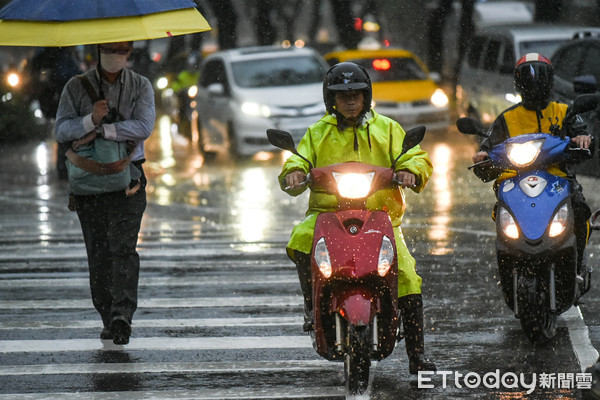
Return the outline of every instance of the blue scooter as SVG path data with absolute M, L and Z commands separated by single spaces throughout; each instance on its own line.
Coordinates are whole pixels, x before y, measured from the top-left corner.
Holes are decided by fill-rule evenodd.
M 508 173 L 507 178 L 499 182 L 497 188 L 498 201 L 494 211 L 497 230 L 496 247 L 501 288 L 506 302 L 520 322 L 524 332 L 531 342 L 543 344 L 550 342 L 556 334 L 557 316 L 566 311 L 590 289 L 592 268 L 583 263 L 578 272 L 576 239 L 574 225 L 574 211 L 572 205 L 572 182 L 566 178 L 550 174 L 546 170 L 550 165 L 561 163 L 578 163 L 591 156 L 589 149 L 573 148 L 571 140 L 562 133 L 558 136 L 541 133 L 533 133 L 512 137 L 493 147 L 487 159 L 470 167 L 485 165 Z M 583 95 L 578 98 L 565 117 L 565 122 L 579 113 L 593 108 L 597 102 L 594 96 Z M 487 137 L 486 133 L 474 119 L 462 118 L 457 121 L 457 128 L 463 133 Z M 594 229 L 598 228 L 593 220 L 591 225 Z

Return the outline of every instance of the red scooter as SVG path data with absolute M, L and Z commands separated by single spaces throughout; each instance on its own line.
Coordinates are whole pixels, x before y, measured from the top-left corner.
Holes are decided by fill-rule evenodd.
M 393 229 L 389 215 L 384 211 L 371 211 L 366 208 L 366 200 L 370 195 L 379 190 L 396 186 L 394 167 L 399 158 L 423 139 L 425 127 L 419 126 L 407 132 L 402 151 L 389 168 L 354 162 L 342 163 L 314 169 L 310 162 L 297 152 L 292 137 L 288 132 L 271 129 L 267 131 L 268 140 L 278 148 L 290 151 L 309 162 L 310 170 L 306 183 L 312 189 L 337 196 L 338 206 L 337 212 L 323 212 L 317 217 L 311 256 L 312 270 L 314 329 L 311 333 L 314 347 L 318 354 L 331 361 L 344 361 L 346 388 L 350 394 L 362 394 L 367 390 L 371 360 L 380 360 L 390 355 L 394 349 L 399 322 L 398 311 L 398 263 Z

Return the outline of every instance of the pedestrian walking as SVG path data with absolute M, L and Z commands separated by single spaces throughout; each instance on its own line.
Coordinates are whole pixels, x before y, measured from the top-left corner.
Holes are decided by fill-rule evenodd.
M 98 44 L 99 63 L 97 67 L 69 80 L 62 93 L 57 112 L 55 131 L 56 140 L 60 143 L 79 141 L 85 137 L 101 138 L 105 141 L 128 142 L 131 175 L 134 180 L 130 186 L 123 190 L 109 190 L 91 194 L 74 194 L 74 202 L 86 245 L 92 301 L 102 320 L 104 327 L 100 335 L 101 339 L 112 339 L 115 344 L 127 344 L 130 338 L 132 317 L 137 307 L 137 294 L 140 263 L 136 248 L 142 217 L 146 207 L 146 180 L 142 166 L 144 162 L 144 142 L 151 134 L 155 121 L 154 95 L 150 80 L 125 67 L 133 47 L 132 41 Z M 98 177 L 89 173 L 90 182 Z

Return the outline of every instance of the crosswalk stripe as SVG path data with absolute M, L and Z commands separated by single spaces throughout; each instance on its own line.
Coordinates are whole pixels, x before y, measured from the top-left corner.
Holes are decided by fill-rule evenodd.
M 290 274 L 286 275 L 262 275 L 257 273 L 252 276 L 245 275 L 243 276 L 238 275 L 216 276 L 204 276 L 196 278 L 184 277 L 185 278 L 162 277 L 140 278 L 139 287 L 183 286 L 203 286 L 217 284 L 232 284 L 239 285 L 262 284 L 274 284 L 295 283 L 299 280 Z M 89 287 L 89 278 L 52 278 L 50 279 L 0 279 L 0 286 L 6 288 L 16 288 L 33 287 L 37 288 L 50 287 Z
M 272 387 L 256 389 L 248 388 L 241 390 L 239 388 L 223 389 L 191 390 L 153 391 L 113 392 L 91 392 L 63 393 L 17 394 L 0 395 L 0 400 L 121 400 L 125 399 L 132 400 L 179 400 L 183 399 L 206 400 L 232 400 L 251 399 L 255 400 L 282 399 L 316 399 L 341 400 L 345 399 L 345 389 L 341 387 L 300 387 L 284 386 L 282 387 Z
M 133 337 L 127 346 L 115 345 L 110 340 L 88 339 L 41 340 L 6 340 L 0 341 L 0 353 L 4 354 L 9 353 L 64 352 L 87 351 L 111 351 L 127 349 L 129 351 L 141 350 L 164 351 L 189 350 L 215 350 L 258 349 L 313 348 L 309 336 L 291 336 L 258 336 L 246 337 L 234 336 L 230 337 L 178 338 L 159 337 L 139 338 Z
M 134 324 L 136 328 L 175 328 L 198 327 L 227 327 L 272 326 L 290 326 L 302 324 L 303 320 L 302 316 L 294 317 L 282 317 L 257 317 L 235 318 L 173 319 L 135 319 Z M 94 329 L 103 328 L 100 320 L 90 321 L 83 320 L 79 321 L 36 321 L 20 321 L 16 322 L 4 321 L 0 321 L 0 330 L 33 330 L 56 329 Z
M 280 307 L 299 306 L 302 301 L 301 296 L 249 296 L 247 297 L 209 297 L 187 298 L 161 298 L 141 299 L 138 304 L 138 308 L 153 308 L 151 309 L 178 308 L 215 307 Z M 0 309 L 16 310 L 21 309 L 83 309 L 93 307 L 91 299 L 61 299 L 57 300 L 0 300 Z
M 211 362 L 182 362 L 138 363 L 109 363 L 63 364 L 21 365 L 10 365 L 0 366 L 0 376 L 41 375 L 94 374 L 129 374 L 152 373 L 210 373 L 243 372 L 252 371 L 256 372 L 287 371 L 327 370 L 336 371 L 341 370 L 341 364 L 321 359 L 317 360 L 257 361 Z

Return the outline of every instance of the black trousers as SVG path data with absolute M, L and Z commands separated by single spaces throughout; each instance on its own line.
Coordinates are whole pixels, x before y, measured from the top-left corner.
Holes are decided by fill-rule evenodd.
M 130 322 L 137 307 L 137 297 L 140 262 L 136 248 L 143 214 L 146 208 L 145 177 L 142 170 L 141 189 L 132 196 L 126 197 L 124 191 L 95 195 L 75 196 L 76 207 L 83 234 L 87 252 L 91 293 L 93 304 L 101 317 L 105 327 L 110 327 L 111 320 L 116 316 L 125 316 Z

